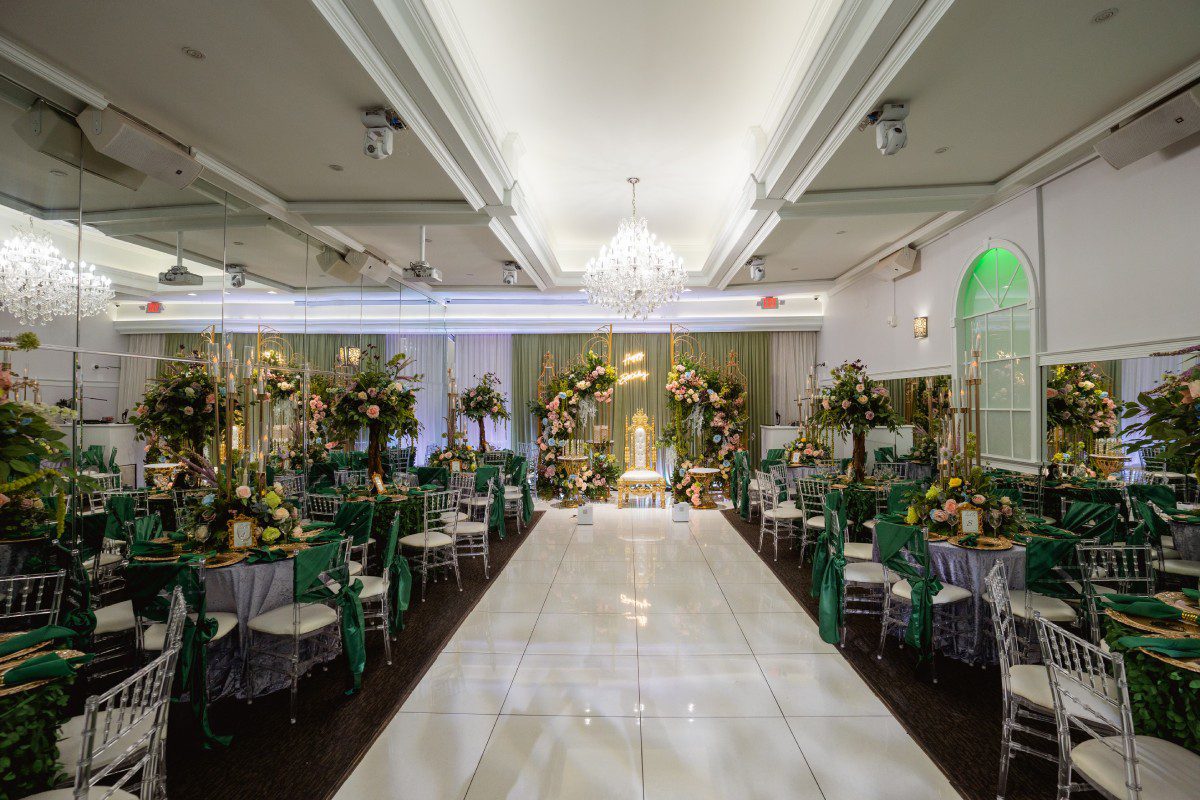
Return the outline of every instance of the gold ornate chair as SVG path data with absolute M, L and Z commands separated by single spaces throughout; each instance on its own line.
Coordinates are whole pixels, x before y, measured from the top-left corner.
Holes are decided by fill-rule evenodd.
M 657 450 L 655 442 L 655 424 L 653 418 L 648 418 L 643 409 L 638 409 L 634 415 L 626 419 L 625 442 L 626 470 L 618 479 L 618 508 L 623 507 L 631 496 L 650 496 L 654 505 L 660 505 L 665 508 L 667 501 L 667 481 L 655 468 L 657 461 Z

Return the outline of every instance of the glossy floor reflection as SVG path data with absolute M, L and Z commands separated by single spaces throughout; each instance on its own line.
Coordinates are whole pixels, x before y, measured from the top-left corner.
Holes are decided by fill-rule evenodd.
M 694 512 L 690 524 L 671 523 L 668 512 L 656 509 L 618 509 L 599 505 L 594 526 L 576 527 L 573 511 L 551 509 L 513 557 L 339 793 L 335 800 L 422 800 L 660 798 L 739 798 L 939 800 L 958 797 L 945 778 L 838 653 L 819 638 L 816 625 L 717 511 Z

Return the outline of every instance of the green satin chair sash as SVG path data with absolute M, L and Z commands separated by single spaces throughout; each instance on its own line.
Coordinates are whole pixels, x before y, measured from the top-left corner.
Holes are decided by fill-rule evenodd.
M 346 580 L 348 574 L 330 576 L 340 584 L 336 594 L 324 581 L 321 576 L 332 569 L 339 572 L 345 572 L 344 565 L 335 568 L 334 562 L 341 545 L 336 541 L 302 550 L 294 556 L 293 598 L 295 603 L 315 603 L 332 601 L 339 607 L 343 648 L 347 661 L 351 685 L 347 693 L 356 692 L 361 686 L 361 679 L 365 666 L 365 624 L 360 596 L 362 582 L 357 578 Z
M 875 463 L 890 463 L 896 461 L 896 455 L 895 448 L 891 446 L 880 447 L 875 449 L 873 454 Z
M 923 661 L 931 657 L 933 641 L 933 598 L 942 590 L 942 584 L 931 572 L 926 539 L 919 528 L 881 520 L 877 522 L 875 533 L 879 548 L 881 562 L 891 571 L 903 576 L 910 584 L 912 609 L 904 641 L 917 650 L 919 660 Z M 912 558 L 911 563 L 906 554 Z
M 436 483 L 444 488 L 448 485 L 449 479 L 449 473 L 447 467 L 433 466 L 416 467 L 415 473 L 419 485 L 423 485 Z
M 1067 509 L 1058 527 L 1085 538 L 1094 538 L 1103 543 L 1111 542 L 1117 533 L 1118 523 L 1118 512 L 1115 507 L 1107 503 L 1083 502 L 1073 502 Z
M 1160 546 L 1161 537 L 1171 537 L 1172 533 L 1169 523 L 1162 519 L 1154 509 L 1150 502 L 1138 500 L 1133 502 L 1135 512 L 1140 522 L 1130 534 L 1129 541 L 1133 544 L 1149 544 L 1156 549 Z
M 329 528 L 340 530 L 351 537 L 354 545 L 358 546 L 364 543 L 370 538 L 375 507 L 372 501 L 346 502 L 340 506 Z
M 1079 572 L 1075 549 L 1081 538 L 1066 531 L 1057 530 L 1044 525 L 1033 526 L 1037 532 L 1057 537 L 1052 539 L 1031 536 L 1026 543 L 1025 584 L 1028 590 L 1063 599 L 1073 599 L 1078 597 L 1077 593 L 1061 581 L 1049 579 L 1057 569 L 1062 568 L 1072 571 Z
M 163 532 L 163 526 L 160 515 L 157 512 L 146 516 L 137 518 L 133 521 L 132 532 L 133 542 L 146 542 L 161 536 Z
M 765 457 L 767 459 L 776 459 L 779 463 L 783 462 L 785 452 L 785 448 L 769 448 Z
M 389 527 L 383 555 L 383 570 L 389 579 L 388 592 L 389 618 L 388 622 L 390 635 L 397 633 L 404 627 L 403 614 L 409 607 L 412 579 L 407 559 L 398 556 L 397 549 L 400 528 L 404 515 L 397 510 Z
M 108 498 L 105 505 L 106 511 L 106 519 L 104 533 L 105 538 L 120 540 L 126 540 L 125 525 L 134 520 L 135 508 L 135 502 L 132 495 L 113 495 Z
M 918 485 L 916 481 L 898 481 L 890 486 L 888 494 L 887 505 L 888 512 L 892 514 L 906 514 L 908 506 L 908 497 L 914 493 L 917 489 Z
M 1134 501 L 1151 502 L 1167 513 L 1178 513 L 1176 496 L 1172 488 L 1164 484 L 1131 484 L 1126 487 L 1130 498 Z
M 527 524 L 531 520 L 534 509 L 534 502 L 531 489 L 527 479 L 528 462 L 525 456 L 514 456 L 511 460 L 512 466 L 511 477 L 512 485 L 520 487 L 522 493 L 521 516 L 522 524 Z
M 492 466 L 478 468 L 475 474 L 475 487 L 477 492 L 482 492 L 486 490 L 488 481 L 492 480 L 492 505 L 488 525 L 489 529 L 497 529 L 502 540 L 504 536 L 504 491 L 498 467 Z
M 90 577 L 83 563 L 83 559 L 79 551 L 68 548 L 58 541 L 52 542 L 54 559 L 65 572 L 65 581 L 59 619 L 59 624 L 72 629 L 86 642 L 94 632 L 96 620 L 92 605 Z
M 833 489 L 825 495 L 824 502 L 825 528 L 819 536 L 813 563 L 812 595 L 818 597 L 819 619 L 819 630 L 823 641 L 832 644 L 840 643 L 844 617 L 844 576 L 846 563 L 844 555 L 844 542 L 846 515 L 846 504 L 843 492 Z
M 749 487 L 751 479 L 748 452 L 743 450 L 735 452 L 735 464 L 740 465 L 736 483 L 738 492 L 736 506 L 741 517 L 747 521 L 750 517 L 750 506 Z

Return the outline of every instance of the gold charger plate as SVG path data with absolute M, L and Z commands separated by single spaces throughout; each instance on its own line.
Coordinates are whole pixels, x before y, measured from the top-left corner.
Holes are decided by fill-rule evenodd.
M 247 558 L 248 553 L 239 551 L 229 551 L 205 560 L 205 567 L 211 569 L 219 568 L 233 565 L 242 561 Z
M 966 549 L 985 551 L 1001 551 L 1010 549 L 1014 546 L 1012 540 L 1005 537 L 979 536 L 975 545 L 967 545 L 961 541 L 970 535 L 961 534 L 957 536 L 949 537 L 948 541 L 957 546 Z
M 267 549 L 284 552 L 290 557 L 303 550 L 308 549 L 309 544 L 301 542 L 295 542 L 291 543 L 287 543 L 271 546 Z
M 151 543 L 160 544 L 174 544 L 174 540 L 173 540 L 168 536 L 159 536 L 161 537 L 156 537 L 150 540 Z
M 1169 665 L 1190 671 L 1200 673 L 1200 658 L 1192 659 L 1179 659 L 1168 656 L 1149 650 L 1142 648 L 1136 648 L 1136 651 L 1145 655 L 1161 661 Z
M 12 686 L 0 686 L 0 698 L 14 695 L 40 687 L 51 682 L 47 679 L 42 679 Z
M 0 539 L 0 545 L 27 543 L 37 541 L 46 540 L 50 537 L 44 533 L 39 535 L 16 538 L 12 538 Z
M 1118 622 L 1132 628 L 1152 633 L 1165 638 L 1191 638 L 1200 637 L 1200 627 L 1183 621 L 1153 619 L 1128 615 L 1110 608 L 1105 610 L 1107 615 Z
M 1166 591 L 1155 594 L 1155 598 L 1180 609 L 1192 613 L 1200 613 L 1200 606 L 1181 592 L 1173 591 Z
M 174 555 L 160 556 L 137 556 L 132 560 L 144 562 L 155 562 L 153 563 L 174 561 L 178 560 L 178 556 L 173 554 Z
M 927 533 L 927 541 L 932 542 L 942 542 L 947 541 L 950 537 L 941 534 L 933 533 Z

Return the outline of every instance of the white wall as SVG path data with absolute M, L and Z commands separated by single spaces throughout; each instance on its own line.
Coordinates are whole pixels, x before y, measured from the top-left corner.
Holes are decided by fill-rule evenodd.
M 974 255 L 991 245 L 1012 248 L 1033 272 L 1038 285 L 1038 313 L 1044 333 L 1039 340 L 1038 353 L 1055 354 L 1200 336 L 1196 307 L 1200 292 L 1200 260 L 1196 234 L 1200 226 L 1200 136 L 1151 156 L 1118 172 L 1099 159 L 983 214 L 921 249 L 918 271 L 894 283 L 897 328 L 889 328 L 885 321 L 892 312 L 893 285 L 867 276 L 828 297 L 818 353 L 829 369 L 846 359 L 863 358 L 873 375 L 905 374 L 954 364 L 953 314 L 960 278 Z M 917 341 L 912 335 L 912 316 L 929 316 L 929 338 Z M 1045 248 L 1039 242 L 1039 213 Z
M 85 352 L 78 354 L 84 391 L 84 413 L 87 419 L 98 419 L 115 414 L 119 371 L 119 358 Z M 26 370 L 40 381 L 42 401 L 50 404 L 71 396 L 72 353 L 45 349 L 29 352 L 12 353 L 14 371 L 24 374 Z M 44 325 L 21 325 L 9 314 L 0 310 L 0 331 L 10 335 L 25 331 L 34 331 L 44 345 L 73 346 L 76 334 L 74 318 L 59 317 Z M 90 351 L 105 352 L 127 352 L 126 336 L 116 332 L 113 321 L 107 316 L 88 317 L 80 322 L 79 335 L 80 346 Z

